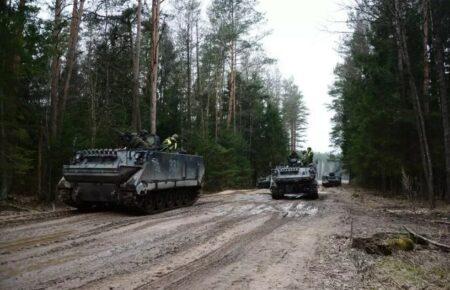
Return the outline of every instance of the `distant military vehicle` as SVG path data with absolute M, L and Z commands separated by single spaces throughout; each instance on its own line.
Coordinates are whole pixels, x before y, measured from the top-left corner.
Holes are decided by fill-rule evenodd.
M 271 176 L 269 175 L 270 176 L 265 176 L 258 178 L 257 183 L 257 188 L 270 188 L 270 182 Z
M 178 207 L 192 205 L 196 200 L 202 185 L 205 170 L 203 158 L 200 156 L 185 154 L 178 152 L 162 152 L 159 137 L 143 131 L 139 133 L 121 133 L 121 138 L 126 147 L 121 149 L 91 149 L 77 151 L 70 165 L 63 165 L 63 176 L 58 185 L 59 195 L 65 203 L 76 208 L 85 209 L 97 206 L 119 206 L 137 210 L 148 214 L 167 210 Z
M 314 199 L 318 199 L 318 184 L 316 180 L 316 170 L 314 164 L 305 165 L 299 159 L 296 154 L 292 155 L 289 158 L 288 165 L 277 166 L 272 172 L 270 188 L 273 199 L 279 199 L 284 197 L 287 195 L 292 195 Z
M 322 184 L 324 187 L 328 187 L 339 186 L 342 184 L 341 177 L 341 176 L 333 172 L 332 172 L 327 175 L 324 175 L 322 178 Z

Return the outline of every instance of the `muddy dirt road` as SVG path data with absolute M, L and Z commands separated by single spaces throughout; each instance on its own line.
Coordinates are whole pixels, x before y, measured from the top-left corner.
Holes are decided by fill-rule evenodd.
M 339 209 L 336 205 L 336 197 L 322 192 L 320 200 L 283 200 L 275 201 L 263 190 L 251 191 L 227 191 L 215 194 L 202 196 L 194 206 L 149 216 L 135 216 L 124 213 L 106 212 L 87 213 L 69 212 L 16 217 L 13 225 L 6 219 L 0 220 L 0 289 L 13 288 L 141 288 L 145 289 L 160 288 L 247 288 L 290 287 L 302 284 L 303 269 L 308 257 L 313 254 L 318 240 L 336 230 L 335 225 L 338 220 Z
M 148 216 L 137 216 L 124 213 L 110 212 L 81 213 L 73 211 L 0 217 L 0 289 L 60 288 L 107 289 L 149 289 L 162 288 L 193 289 L 227 289 L 308 288 L 338 287 L 344 284 L 318 284 L 317 275 L 321 277 L 321 283 L 339 271 L 341 279 L 358 282 L 355 275 L 358 271 L 349 259 L 336 262 L 317 249 L 332 237 L 347 234 L 350 230 L 348 215 L 349 194 L 341 190 L 321 191 L 319 200 L 272 200 L 265 190 L 229 191 L 202 196 L 194 206 Z M 336 238 L 332 243 L 338 254 L 345 243 Z M 336 254 L 339 260 L 343 255 Z M 370 224 L 376 223 L 364 220 Z

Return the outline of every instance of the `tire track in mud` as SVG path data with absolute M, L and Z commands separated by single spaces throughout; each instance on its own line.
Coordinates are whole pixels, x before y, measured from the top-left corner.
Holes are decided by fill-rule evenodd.
M 288 222 L 290 219 L 280 217 L 279 215 L 273 215 L 270 219 L 251 231 L 244 234 L 235 236 L 223 245 L 209 253 L 193 261 L 179 267 L 168 273 L 156 280 L 139 286 L 135 289 L 158 289 L 162 288 L 167 289 L 179 289 L 186 288 L 190 281 L 196 280 L 198 277 L 207 275 L 207 272 L 214 271 L 215 268 L 224 266 L 230 264 L 235 261 L 244 253 L 247 248 L 251 247 L 252 242 L 259 240 L 273 232 L 274 230 Z
M 15 215 L 0 219 L 0 229 L 8 227 L 14 227 L 23 224 L 34 222 L 39 222 L 40 220 L 44 221 L 63 218 L 70 216 L 78 215 L 81 213 L 76 210 L 62 210 L 64 211 L 49 212 L 37 213 L 33 213 L 21 215 Z
M 96 215 L 109 214 L 115 213 L 118 217 L 122 214 L 126 216 L 130 215 L 130 213 L 123 211 L 114 212 L 114 211 L 103 210 L 97 211 L 93 210 L 89 211 L 80 211 L 76 209 L 66 209 L 68 210 L 63 210 L 51 212 L 44 212 L 20 214 L 16 214 L 0 217 L 0 229 L 5 230 L 10 228 L 14 229 L 18 226 L 28 224 L 33 227 L 40 223 L 47 222 L 72 217 L 92 217 Z M 161 215 L 164 217 L 168 217 L 176 215 L 180 215 L 206 205 L 208 206 L 213 205 L 221 205 L 223 201 L 220 200 L 216 201 L 207 201 L 211 198 L 219 198 L 224 195 L 240 194 L 243 191 L 231 191 L 233 192 L 225 193 L 203 194 L 198 198 L 203 199 L 198 201 L 193 205 L 188 207 L 182 207 L 172 210 L 153 214 L 148 216 Z
M 45 288 L 50 287 L 54 287 L 59 288 L 62 284 L 65 287 L 74 283 L 76 284 L 69 287 L 94 289 L 96 284 L 102 284 L 112 276 L 126 275 L 134 272 L 151 265 L 163 265 L 168 257 L 175 256 L 180 253 L 188 252 L 192 248 L 199 246 L 214 238 L 220 233 L 233 227 L 236 223 L 240 223 L 253 217 L 250 216 L 242 217 L 235 217 L 229 220 L 224 216 L 207 223 L 198 223 L 197 228 L 205 227 L 203 231 L 196 231 L 195 228 L 190 227 L 184 231 L 174 235 L 172 232 L 153 240 L 149 248 L 140 248 L 140 254 L 136 253 L 120 259 L 122 265 L 127 264 L 120 269 L 115 269 L 115 272 L 97 278 L 92 280 L 82 281 L 81 286 L 79 283 L 71 281 L 72 277 L 59 277 L 39 285 L 39 287 Z M 88 278 L 89 275 L 77 273 L 75 275 Z M 102 267 L 97 260 L 96 267 Z M 125 249 L 123 253 L 129 253 L 129 249 Z M 92 273 L 95 269 L 88 270 Z
M 88 223 L 90 229 L 83 232 L 75 232 L 69 236 L 70 231 L 64 231 L 68 236 L 58 235 L 59 239 L 47 240 L 46 235 L 42 235 L 42 239 L 34 238 L 33 241 L 38 242 L 40 247 L 44 247 L 53 244 L 65 242 L 71 242 L 71 244 L 59 248 L 62 250 L 86 244 L 90 242 L 95 242 L 98 238 L 93 238 L 88 241 L 81 242 L 79 241 L 90 236 L 100 235 L 122 228 L 148 220 L 137 228 L 132 227 L 124 230 L 123 234 L 132 231 L 138 231 L 159 223 L 177 219 L 184 216 L 188 210 L 181 209 L 163 213 L 158 216 L 154 215 L 123 216 L 117 213 L 103 212 L 99 212 L 83 215 L 79 213 L 74 217 L 84 218 L 81 222 L 63 219 L 61 223 L 48 225 L 30 224 L 31 228 L 28 228 L 28 236 L 31 229 L 35 231 L 44 228 L 48 231 L 49 227 L 54 227 L 56 232 L 58 226 L 77 228 L 82 228 L 87 227 L 84 223 Z M 36 244 L 26 243 L 22 242 L 28 238 L 18 238 L 14 240 L 10 239 L 7 241 L 0 241 L 0 255 L 11 254 L 15 254 L 19 251 L 35 248 Z M 2 248 L 2 244 L 19 244 L 14 249 L 15 253 L 5 252 L 1 252 Z M 198 205 L 191 208 L 190 215 L 197 214 L 192 212 L 192 208 L 198 213 L 206 210 L 205 208 L 195 209 Z M 24 229 L 16 229 L 12 226 L 10 235 L 14 235 L 14 232 L 22 232 Z M 116 221 L 106 222 L 112 218 L 121 219 Z M 58 249 L 54 249 L 50 253 L 58 252 Z M 82 223 L 80 224 L 76 224 L 76 222 Z M 24 246 L 20 247 L 21 243 Z
M 134 220 L 124 220 L 122 221 L 116 221 L 107 223 L 83 232 L 69 234 L 65 236 L 61 236 L 57 239 L 48 241 L 36 239 L 38 243 L 40 248 L 60 243 L 69 242 L 71 243 L 65 245 L 53 248 L 50 250 L 39 255 L 33 255 L 32 258 L 40 257 L 51 254 L 68 249 L 73 249 L 80 246 L 93 242 L 97 240 L 95 237 L 90 239 L 84 239 L 96 235 L 126 226 L 134 223 Z M 13 255 L 17 255 L 17 252 L 28 250 L 35 248 L 36 244 L 27 244 L 29 245 L 15 249 L 15 252 L 8 252 L 7 254 Z M 24 257 L 21 259 L 15 260 L 11 260 L 8 262 L 18 262 L 25 259 L 27 259 L 30 257 Z M 1 252 L 2 247 L 0 242 L 0 257 L 4 254 L 6 254 Z
M 151 216 L 144 216 L 134 217 L 123 220 L 118 220 L 107 223 L 83 232 L 65 236 L 57 234 L 49 236 L 55 236 L 59 239 L 47 239 L 47 235 L 41 235 L 42 239 L 37 238 L 33 238 L 34 242 L 39 243 L 40 250 L 44 250 L 42 253 L 38 254 L 23 255 L 20 259 L 12 260 L 7 259 L 8 255 L 13 256 L 17 255 L 21 251 L 29 250 L 34 253 L 35 244 L 21 242 L 28 239 L 22 239 L 5 242 L 7 244 L 13 244 L 17 243 L 19 246 L 15 247 L 13 252 L 1 252 L 2 248 L 2 243 L 0 240 L 0 265 L 7 263 L 1 260 L 8 260 L 7 262 L 19 262 L 25 259 L 43 257 L 51 254 L 55 254 L 60 251 L 69 250 L 73 250 L 95 242 L 101 239 L 104 240 L 117 234 L 124 235 L 131 233 L 132 234 L 159 224 L 168 222 L 185 217 L 180 214 L 173 214 L 168 216 L 159 217 L 150 220 Z M 204 220 L 195 223 L 189 224 L 190 229 L 206 224 Z M 223 215 L 212 217 L 212 221 L 215 221 Z M 52 248 L 51 246 L 59 243 L 63 243 L 63 245 L 57 246 Z M 80 226 L 72 223 L 71 228 Z M 46 246 L 50 246 L 49 250 L 45 251 Z M 20 247 L 21 243 L 25 246 Z M 69 233 L 67 230 L 63 233 Z M 121 229 L 123 231 L 115 231 Z
M 11 274 L 0 275 L 0 284 L 7 288 L 61 288 L 104 286 L 122 276 L 130 283 L 143 288 L 152 288 L 160 284 L 169 287 L 189 285 L 195 277 L 199 277 L 212 269 L 232 263 L 237 260 L 249 245 L 269 234 L 278 227 L 293 219 L 289 216 L 283 218 L 283 202 L 271 203 L 265 194 L 235 191 L 229 194 L 215 194 L 202 197 L 194 206 L 147 216 L 128 216 L 121 214 L 105 212 L 80 214 L 74 219 L 70 216 L 50 225 L 50 230 L 45 227 L 48 220 L 42 217 L 35 223 L 31 218 L 29 224 L 17 230 L 19 232 L 26 228 L 35 230 L 35 234 L 51 234 L 56 231 L 66 229 L 75 231 L 64 236 L 56 236 L 51 240 L 40 242 L 33 246 L 23 245 L 7 254 L 0 257 L 0 266 Z M 134 273 L 144 271 L 152 271 L 156 268 L 162 268 L 164 275 L 149 275 L 157 280 L 147 282 L 149 276 L 133 281 Z M 177 268 L 167 270 L 163 267 L 171 267 L 170 259 L 175 259 Z M 293 210 L 300 202 L 293 201 L 287 210 Z M 9 237 L 14 236 L 14 230 L 10 228 Z M 124 288 L 129 288 L 129 284 L 121 284 Z M 265 220 L 264 225 L 259 224 Z
M 0 217 L 0 229 L 14 228 L 18 226 L 23 225 L 30 224 L 30 226 L 35 226 L 39 223 L 62 219 L 70 217 L 85 217 L 111 213 L 110 211 L 105 210 L 97 211 L 93 210 L 84 212 L 76 209 L 66 209 L 68 210 L 63 210 L 51 212 L 44 212 L 20 214 L 16 214 Z M 166 218 L 167 217 L 175 215 L 179 215 L 192 210 L 194 208 L 201 206 L 208 205 L 209 203 L 220 204 L 220 201 L 197 201 L 193 206 L 187 207 L 181 207 L 174 210 L 159 213 L 155 213 L 154 215 L 159 214 L 163 215 L 167 214 Z M 207 199 L 215 196 L 222 193 L 214 194 L 201 195 L 202 198 Z M 122 213 L 128 215 L 125 211 L 121 212 L 120 211 L 115 213 L 119 215 Z M 240 191 L 235 191 L 227 194 L 234 194 Z M 178 210 L 177 214 L 173 214 L 173 212 Z
M 226 211 L 222 211 L 220 215 L 213 216 L 216 212 L 209 213 L 210 217 L 203 217 L 201 213 L 199 217 L 203 219 L 187 224 L 181 224 L 170 231 L 151 240 L 146 240 L 145 243 L 153 245 L 149 248 L 144 248 L 142 244 L 134 246 L 139 247 L 139 251 L 143 252 L 155 249 L 165 249 L 155 257 L 148 257 L 152 260 L 162 258 L 162 262 L 165 255 L 176 253 L 186 247 L 192 247 L 208 238 L 212 238 L 223 229 L 231 227 L 237 222 L 250 217 L 248 216 L 241 216 L 233 217 L 233 211 L 235 211 L 235 207 L 231 207 Z M 122 234 L 116 232 L 112 233 L 112 228 L 107 229 L 108 225 L 101 229 L 95 229 L 89 233 L 85 233 L 82 235 L 89 237 L 94 231 L 101 236 L 102 242 L 98 242 L 99 238 L 93 238 L 79 242 L 79 244 L 72 243 L 52 249 L 36 255 L 34 249 L 30 250 L 30 255 L 22 256 L 20 260 L 6 260 L 2 257 L 3 265 L 7 264 L 11 267 L 11 263 L 15 264 L 19 266 L 25 262 L 30 263 L 39 263 L 46 260 L 54 259 L 59 256 L 63 256 L 62 262 L 67 262 L 64 257 L 65 251 L 76 252 L 80 253 L 79 259 L 83 259 L 83 254 L 89 253 L 90 244 L 96 242 L 95 249 L 101 251 L 106 251 L 111 250 L 111 245 L 110 241 L 117 237 L 122 237 L 126 236 L 125 241 L 120 241 L 114 245 L 115 255 L 124 254 L 124 259 L 129 261 L 129 256 L 133 256 L 133 245 L 122 247 L 131 241 L 140 240 L 139 236 L 132 236 L 137 232 L 125 225 L 136 224 L 147 217 L 141 217 L 130 220 L 117 222 L 115 228 L 121 229 L 125 224 L 124 231 L 131 232 L 131 236 Z M 164 217 L 160 217 L 156 220 L 151 220 L 139 225 L 137 229 L 141 229 L 149 232 L 152 225 L 171 224 L 171 220 L 181 219 L 185 219 L 187 216 L 174 214 L 173 216 Z M 84 264 L 91 268 L 90 261 L 95 269 L 98 265 L 102 266 L 111 261 L 108 257 L 96 257 L 91 252 L 84 256 L 88 258 Z M 170 247 L 164 248 L 166 243 L 175 245 L 174 249 Z M 69 273 L 78 267 L 69 268 Z M 79 277 L 80 273 L 74 271 L 74 274 Z M 85 273 L 87 278 L 93 273 Z M 26 268 L 18 272 L 26 272 Z M 44 283 L 43 288 L 49 285 Z M 204 227 L 203 231 L 197 229 Z M 63 281 L 59 281 L 56 283 L 63 283 Z M 78 266 L 82 267 L 83 263 Z
M 32 235 L 34 232 L 45 231 L 49 231 L 54 228 L 63 227 L 67 227 L 73 225 L 77 225 L 81 228 L 92 225 L 105 223 L 115 219 L 126 219 L 131 216 L 126 216 L 119 213 L 111 212 L 99 212 L 83 213 L 76 211 L 73 215 L 63 216 L 59 218 L 42 219 L 35 221 L 25 222 L 18 225 L 6 226 L 0 229 L 4 235 L 1 239 L 5 236 L 9 237 L 14 236 Z

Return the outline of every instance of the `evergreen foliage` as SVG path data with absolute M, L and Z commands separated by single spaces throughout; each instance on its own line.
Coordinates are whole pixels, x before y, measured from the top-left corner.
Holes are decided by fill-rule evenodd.
M 63 116 L 56 137 L 52 137 L 52 110 L 56 109 L 50 98 L 52 81 L 59 83 L 56 94 L 62 93 L 67 70 L 67 54 L 70 22 L 71 1 L 67 1 L 63 8 L 60 22 L 53 20 L 55 10 L 47 11 L 48 7 L 55 7 L 55 1 L 19 1 L 0 1 L 0 118 L 0 141 L 1 198 L 18 193 L 27 193 L 48 200 L 54 199 L 55 186 L 61 175 L 62 165 L 70 161 L 74 150 L 86 148 L 110 148 L 118 146 L 118 137 L 113 129 L 132 130 L 133 92 L 133 59 L 136 37 L 136 1 L 87 1 L 82 16 L 73 70 Z M 275 84 L 280 83 L 280 76 L 271 73 L 274 69 L 273 61 L 264 55 L 257 32 L 264 20 L 262 14 L 256 10 L 256 0 L 213 0 L 208 10 L 207 20 L 201 17 L 199 2 L 194 0 L 165 1 L 161 6 L 157 103 L 157 132 L 162 139 L 174 133 L 183 136 L 182 146 L 190 152 L 203 155 L 206 163 L 206 189 L 214 189 L 253 186 L 257 177 L 269 172 L 270 167 L 285 160 L 289 146 L 287 118 L 298 118 L 297 135 L 301 136 L 306 124 L 304 104 L 298 88 L 289 80 L 295 91 L 281 90 Z M 150 129 L 150 80 L 151 11 L 145 3 L 142 12 L 142 27 L 139 75 L 139 97 L 142 129 Z M 234 91 L 233 128 L 226 128 L 232 87 Z M 56 55 L 60 63 L 55 75 L 52 71 L 52 60 Z M 297 111 L 292 117 L 282 104 Z M 231 54 L 235 60 L 231 68 Z
M 448 86 L 448 72 L 450 40 L 450 1 L 430 1 L 429 12 L 434 22 L 429 37 L 424 39 L 424 8 L 427 1 L 399 1 L 375 0 L 373 1 L 357 1 L 357 5 L 350 13 L 350 27 L 353 31 L 342 44 L 344 61 L 335 68 L 336 81 L 329 92 L 333 99 L 330 107 L 335 113 L 333 118 L 334 126 L 331 137 L 335 145 L 341 148 L 344 163 L 354 179 L 361 184 L 395 192 L 403 190 L 413 191 L 417 194 L 425 194 L 427 190 L 421 153 L 416 120 L 418 112 L 413 103 L 410 79 L 417 86 L 427 134 L 426 141 L 430 147 L 434 178 L 434 195 L 444 196 L 446 191 L 446 168 L 445 161 L 443 119 L 448 119 L 448 115 L 443 115 L 441 110 L 440 85 L 436 72 L 446 66 L 447 73 L 444 82 Z M 411 66 L 412 76 L 408 76 L 398 34 L 397 27 L 404 29 Z M 445 59 L 443 63 L 436 63 L 436 55 L 441 48 L 434 46 L 436 38 L 444 42 Z M 409 187 L 402 183 L 402 171 L 413 181 Z M 431 68 L 431 78 L 427 80 L 424 71 L 425 61 Z M 427 52 L 423 46 L 424 40 L 427 44 Z M 424 83 L 429 85 L 428 93 Z

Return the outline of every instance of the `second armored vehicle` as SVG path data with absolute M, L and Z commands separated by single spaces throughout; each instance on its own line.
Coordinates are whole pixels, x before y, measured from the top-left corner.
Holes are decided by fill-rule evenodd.
M 324 187 L 328 187 L 339 186 L 342 184 L 340 175 L 336 175 L 336 173 L 332 172 L 327 175 L 324 175 L 322 179 L 322 184 Z
M 314 164 L 305 165 L 296 157 L 290 158 L 288 164 L 289 165 L 278 166 L 273 170 L 270 184 L 270 188 L 273 199 L 279 199 L 284 197 L 287 195 L 292 195 L 316 199 L 318 198 L 318 184 L 316 180 L 316 172 Z
M 99 206 L 121 206 L 147 213 L 154 213 L 178 207 L 192 205 L 196 200 L 201 188 L 205 169 L 202 156 L 184 154 L 177 152 L 167 152 L 162 149 L 158 137 L 144 132 L 139 134 L 133 133 L 122 134 L 122 138 L 128 146 L 122 149 L 93 149 L 77 151 L 71 165 L 65 165 L 63 169 L 63 176 L 58 185 L 58 189 L 61 199 L 67 204 L 74 207 L 84 209 Z

